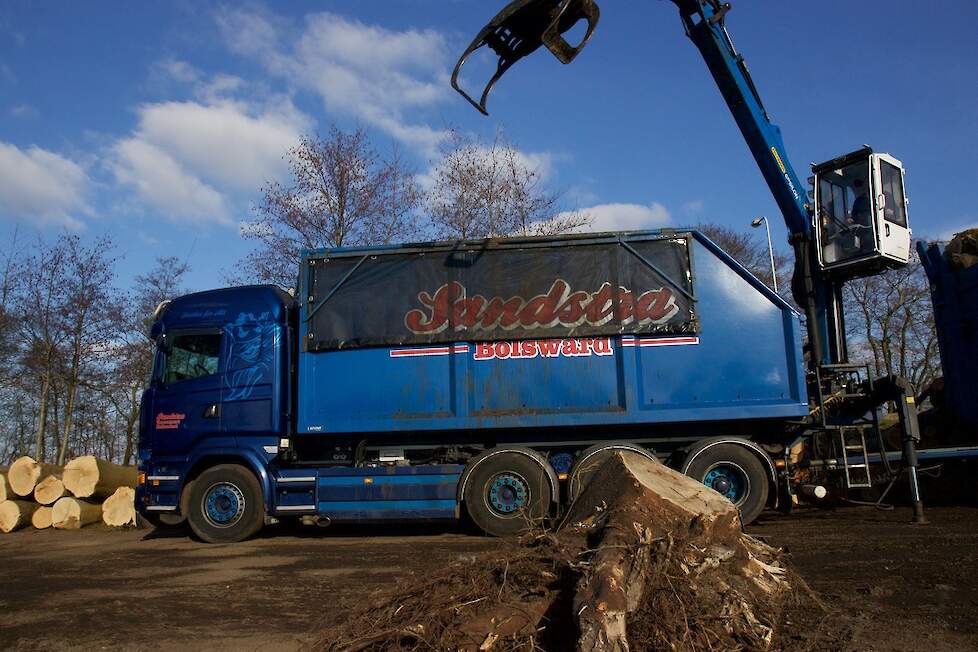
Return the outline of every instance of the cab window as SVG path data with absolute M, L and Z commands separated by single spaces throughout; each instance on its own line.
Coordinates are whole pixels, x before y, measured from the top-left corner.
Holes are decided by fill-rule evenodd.
M 885 161 L 880 161 L 880 172 L 882 189 L 884 200 L 883 213 L 886 220 L 902 227 L 907 228 L 907 220 L 902 175 L 900 169 Z
M 216 374 L 218 372 L 221 346 L 221 333 L 199 334 L 177 334 L 171 337 L 166 348 L 164 376 L 164 384 L 169 384 Z
M 826 172 L 819 176 L 818 197 L 818 223 L 821 234 L 823 264 L 832 264 L 862 257 L 875 252 L 875 244 L 869 182 L 869 167 L 866 161 L 860 161 L 830 172 Z

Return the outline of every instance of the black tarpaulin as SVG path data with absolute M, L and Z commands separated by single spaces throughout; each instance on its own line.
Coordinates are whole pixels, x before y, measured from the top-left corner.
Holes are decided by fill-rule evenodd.
M 499 240 L 400 252 L 314 258 L 306 261 L 309 296 L 303 312 L 308 324 L 307 351 L 373 346 L 633 334 L 677 334 L 696 332 L 687 235 L 654 239 L 588 241 L 572 240 L 526 246 L 501 244 Z

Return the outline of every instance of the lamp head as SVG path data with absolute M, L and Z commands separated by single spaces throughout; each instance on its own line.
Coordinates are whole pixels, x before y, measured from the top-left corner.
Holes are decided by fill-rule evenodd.
M 755 228 L 761 226 L 766 218 L 764 217 L 759 217 L 755 219 L 751 222 L 751 226 Z

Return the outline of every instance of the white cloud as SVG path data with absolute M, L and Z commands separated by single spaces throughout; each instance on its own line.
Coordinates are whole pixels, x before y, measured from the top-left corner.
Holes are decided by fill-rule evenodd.
M 262 14 L 242 10 L 226 9 L 217 14 L 217 22 L 230 50 L 239 54 L 254 56 L 265 55 L 278 49 L 279 41 L 279 33 L 285 26 L 273 16 L 267 13 Z
M 138 126 L 132 135 L 116 143 L 112 166 L 118 180 L 133 187 L 144 201 L 174 219 L 199 219 L 231 224 L 232 201 L 228 194 L 234 192 L 256 193 L 267 182 L 280 177 L 285 170 L 284 156 L 289 148 L 297 144 L 300 134 L 311 126 L 309 118 L 296 109 L 288 98 L 273 97 L 264 104 L 231 99 L 225 95 L 240 89 L 244 82 L 236 77 L 220 75 L 205 80 L 197 73 L 191 74 L 182 66 L 175 65 L 176 74 L 193 83 L 201 101 L 163 102 L 143 105 L 137 109 Z
M 14 145 L 0 142 L 0 215 L 36 220 L 41 222 L 58 223 L 77 229 L 82 223 L 75 217 L 79 214 L 90 214 L 85 198 L 89 182 L 86 172 L 80 165 L 59 155 L 36 146 L 23 150 Z
M 157 62 L 154 66 L 154 73 L 175 81 L 185 83 L 197 82 L 201 76 L 200 71 L 195 67 L 187 62 L 171 58 L 167 58 Z
M 230 223 L 227 206 L 220 193 L 184 170 L 179 163 L 161 149 L 138 138 L 130 138 L 117 143 L 114 148 L 117 159 L 114 165 L 115 176 L 121 183 L 133 186 L 143 199 L 162 211 L 166 216 L 179 220 L 187 219 Z
M 612 203 L 602 204 L 577 210 L 591 216 L 591 222 L 584 230 L 591 232 L 652 229 L 664 227 L 670 223 L 672 218 L 668 209 L 657 201 L 649 205 L 626 203 Z
M 384 131 L 403 143 L 430 154 L 445 136 L 445 132 L 405 119 L 404 110 L 431 106 L 447 97 L 448 57 L 445 39 L 437 31 L 409 29 L 402 31 L 390 30 L 329 13 L 321 13 L 308 16 L 301 31 L 276 23 L 269 16 L 229 9 L 218 15 L 218 23 L 230 50 L 257 59 L 271 73 L 319 95 L 327 111 L 348 114 Z
M 255 191 L 265 182 L 278 176 L 284 169 L 283 157 L 288 148 L 296 145 L 305 121 L 290 104 L 252 115 L 247 107 L 240 103 L 228 102 L 206 105 L 195 102 L 166 102 L 142 106 L 139 110 L 138 138 L 163 150 L 196 175 L 233 189 Z

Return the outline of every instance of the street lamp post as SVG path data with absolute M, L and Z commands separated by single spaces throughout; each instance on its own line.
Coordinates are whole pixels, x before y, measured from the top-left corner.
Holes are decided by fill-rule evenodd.
M 773 288 L 776 294 L 778 290 L 777 272 L 773 253 L 773 247 L 770 229 L 768 221 L 766 217 L 762 216 L 754 219 L 751 223 L 752 227 L 757 228 L 763 223 L 766 229 L 768 246 L 770 261 L 773 283 Z

